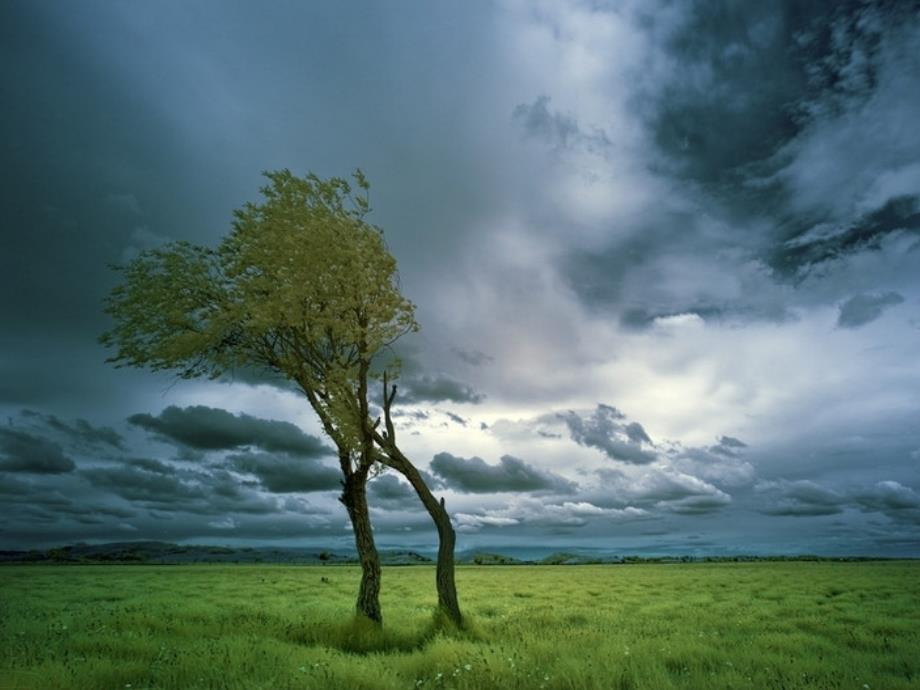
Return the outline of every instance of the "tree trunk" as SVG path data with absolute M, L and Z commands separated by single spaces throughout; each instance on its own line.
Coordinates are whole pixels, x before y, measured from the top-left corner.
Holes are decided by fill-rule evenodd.
M 415 466 L 397 451 L 388 456 L 387 464 L 405 476 L 413 487 L 437 527 L 439 538 L 439 545 L 436 572 L 436 584 L 439 608 L 458 626 L 462 626 L 463 620 L 458 601 L 455 580 L 454 550 L 456 538 L 443 498 L 439 501 L 434 497 Z
M 457 626 L 462 626 L 463 622 L 456 591 L 454 554 L 455 546 L 455 534 L 442 497 L 438 505 L 439 510 L 433 512 L 429 510 L 430 515 L 437 525 L 439 536 L 439 545 L 436 574 L 436 584 L 439 602 L 439 606 Z
M 383 622 L 379 599 L 381 580 L 381 570 L 379 556 L 376 549 L 370 521 L 366 493 L 367 472 L 354 472 L 346 478 L 342 495 L 340 499 L 347 509 L 354 531 L 356 547 L 362 572 L 356 607 L 357 612 L 378 624 Z

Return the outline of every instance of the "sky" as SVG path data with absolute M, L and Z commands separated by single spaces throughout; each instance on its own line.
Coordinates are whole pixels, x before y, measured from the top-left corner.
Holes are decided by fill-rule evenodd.
M 176 542 L 347 547 L 352 543 L 331 445 L 302 395 L 248 373 L 208 382 L 110 366 L 97 337 L 110 326 L 101 304 L 118 277 L 109 267 L 174 240 L 215 246 L 230 229 L 233 209 L 256 199 L 266 169 L 345 176 L 360 167 L 371 181 L 371 221 L 382 227 L 422 330 L 397 344 L 403 364 L 396 407 L 398 441 L 452 513 L 460 550 L 510 547 L 592 549 L 621 554 L 791 554 L 920 556 L 920 10 L 914 2 L 525 2 L 327 3 L 210 1 L 140 3 L 9 0 L 0 4 L 0 147 L 0 549 L 41 548 L 68 543 L 151 539 Z M 369 483 L 378 546 L 432 550 L 437 534 L 406 482 L 385 471 Z

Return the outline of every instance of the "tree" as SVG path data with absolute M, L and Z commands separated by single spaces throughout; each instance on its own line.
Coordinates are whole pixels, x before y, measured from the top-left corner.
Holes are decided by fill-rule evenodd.
M 260 204 L 249 203 L 236 211 L 232 230 L 216 250 L 181 242 L 145 252 L 120 270 L 124 281 L 111 292 L 105 308 L 116 324 L 99 339 L 104 345 L 116 348 L 115 365 L 174 371 L 182 378 L 217 377 L 238 367 L 257 367 L 293 381 L 306 397 L 336 448 L 343 477 L 342 501 L 352 522 L 362 573 L 356 608 L 360 614 L 379 622 L 382 618 L 379 604 L 380 568 L 367 507 L 366 484 L 378 460 L 404 473 L 422 497 L 418 483 L 410 475 L 419 473 L 396 448 L 389 411 L 392 395 L 386 407 L 388 436 L 379 433 L 369 414 L 368 391 L 374 357 L 402 335 L 417 329 L 413 306 L 398 290 L 396 263 L 385 244 L 381 229 L 367 223 L 369 184 L 360 171 L 355 173 L 356 192 L 345 178 L 323 180 L 312 174 L 300 178 L 284 170 L 265 174 L 269 183 L 261 189 L 264 199 Z M 453 606 L 451 617 L 460 623 L 459 607 Z M 439 602 L 442 578 L 439 558 Z M 453 544 L 451 531 L 451 587 Z

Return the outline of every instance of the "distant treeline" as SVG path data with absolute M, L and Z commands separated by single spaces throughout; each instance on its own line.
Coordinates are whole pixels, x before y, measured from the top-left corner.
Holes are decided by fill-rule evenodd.
M 905 560 L 874 556 L 822 556 L 809 554 L 769 556 L 747 555 L 725 556 L 700 556 L 692 555 L 670 556 L 644 556 L 632 555 L 601 557 L 564 553 L 555 553 L 540 560 L 529 560 L 517 559 L 499 554 L 475 554 L 462 562 L 479 565 L 579 565 L 602 564 L 659 564 L 704 563 L 761 562 L 781 562 L 798 561 L 821 562 L 843 562 Z
M 306 564 L 347 564 L 357 562 L 354 554 L 333 551 L 297 548 L 247 547 L 236 548 L 206 545 L 180 545 L 164 542 L 142 541 L 91 545 L 82 543 L 45 550 L 11 551 L 0 551 L 0 563 L 98 564 L 102 563 L 137 564 L 249 563 Z M 382 551 L 381 562 L 392 565 L 403 565 L 432 562 L 429 558 L 410 551 Z
M 354 564 L 357 560 L 354 553 L 331 550 L 288 547 L 231 547 L 200 545 L 181 545 L 165 542 L 141 541 L 90 545 L 82 543 L 44 550 L 0 551 L 0 563 L 95 564 L 117 563 L 122 564 L 248 563 L 321 565 Z M 472 552 L 461 555 L 457 561 L 463 564 L 484 565 L 562 565 L 772 562 L 802 561 L 817 562 L 848 562 L 894 560 L 889 558 L 872 556 L 823 556 L 808 554 L 776 556 L 739 555 L 703 556 L 690 555 L 672 556 L 651 556 L 623 555 L 601 556 L 564 552 L 554 553 L 542 559 L 521 559 L 498 553 Z M 381 561 L 388 565 L 431 564 L 433 559 L 412 551 L 398 550 L 381 550 Z

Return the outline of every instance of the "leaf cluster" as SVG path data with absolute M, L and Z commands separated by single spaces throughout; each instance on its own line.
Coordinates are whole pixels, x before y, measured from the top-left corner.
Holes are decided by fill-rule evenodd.
M 294 381 L 307 395 L 339 447 L 358 448 L 366 416 L 366 387 L 373 357 L 404 334 L 418 329 L 413 304 L 400 293 L 396 261 L 388 250 L 381 229 L 367 222 L 369 184 L 360 170 L 353 174 L 354 185 L 344 178 L 299 177 L 286 170 L 264 173 L 268 183 L 261 189 L 262 199 L 236 210 L 232 229 L 216 249 L 178 242 L 144 252 L 129 264 L 116 267 L 122 279 L 106 299 L 105 309 L 115 324 L 99 340 L 116 352 L 108 361 L 124 366 L 174 371 L 183 378 L 216 377 L 241 366 L 265 369 Z

